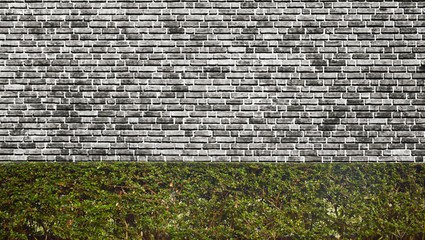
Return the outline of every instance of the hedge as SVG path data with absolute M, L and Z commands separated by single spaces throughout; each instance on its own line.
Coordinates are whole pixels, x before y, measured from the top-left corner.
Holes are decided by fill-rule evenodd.
M 78 163 L 39 163 L 1 164 L 0 169 L 0 239 L 6 239 L 425 239 L 425 166 L 420 164 L 260 164 L 178 163 L 82 162 Z

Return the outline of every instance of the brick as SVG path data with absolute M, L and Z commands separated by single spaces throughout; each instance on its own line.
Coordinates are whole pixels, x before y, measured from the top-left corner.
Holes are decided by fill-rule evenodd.
M 284 2 L 262 2 L 124 3 L 114 4 L 99 0 L 95 3 L 51 4 L 47 10 L 44 4 L 24 4 L 13 1 L 4 8 L 15 13 L 1 17 L 0 32 L 4 34 L 0 47 L 0 126 L 1 156 L 7 160 L 54 161 L 106 160 L 145 161 L 228 161 L 278 162 L 423 161 L 423 116 L 424 53 L 422 3 L 370 2 L 319 2 L 288 0 Z

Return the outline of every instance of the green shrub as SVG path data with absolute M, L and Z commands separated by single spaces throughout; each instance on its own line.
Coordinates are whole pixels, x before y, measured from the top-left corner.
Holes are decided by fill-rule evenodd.
M 425 230 L 425 166 L 418 164 L 231 164 L 193 163 L 125 163 L 86 162 L 82 163 L 38 163 L 4 164 L 0 167 L 0 239 L 7 239 L 300 239 L 423 239 Z

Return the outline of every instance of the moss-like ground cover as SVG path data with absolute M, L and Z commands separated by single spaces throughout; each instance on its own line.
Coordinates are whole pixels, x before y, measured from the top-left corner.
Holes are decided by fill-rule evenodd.
M 128 163 L 83 162 L 79 163 L 29 163 L 0 165 L 0 239 L 7 239 L 380 239 L 425 239 L 425 165 L 417 164 L 226 164 L 196 163 Z

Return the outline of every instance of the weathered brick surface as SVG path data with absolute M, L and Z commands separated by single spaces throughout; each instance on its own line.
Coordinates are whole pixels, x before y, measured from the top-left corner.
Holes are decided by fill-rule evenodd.
M 294 0 L 256 1 L 209 0 L 205 1 L 88 0 L 0 0 L 0 161 L 27 160 L 56 161 L 105 160 L 176 161 L 274 161 L 280 162 L 377 161 L 422 161 L 425 154 L 425 93 L 423 89 L 425 77 L 425 1 L 378 1 Z

